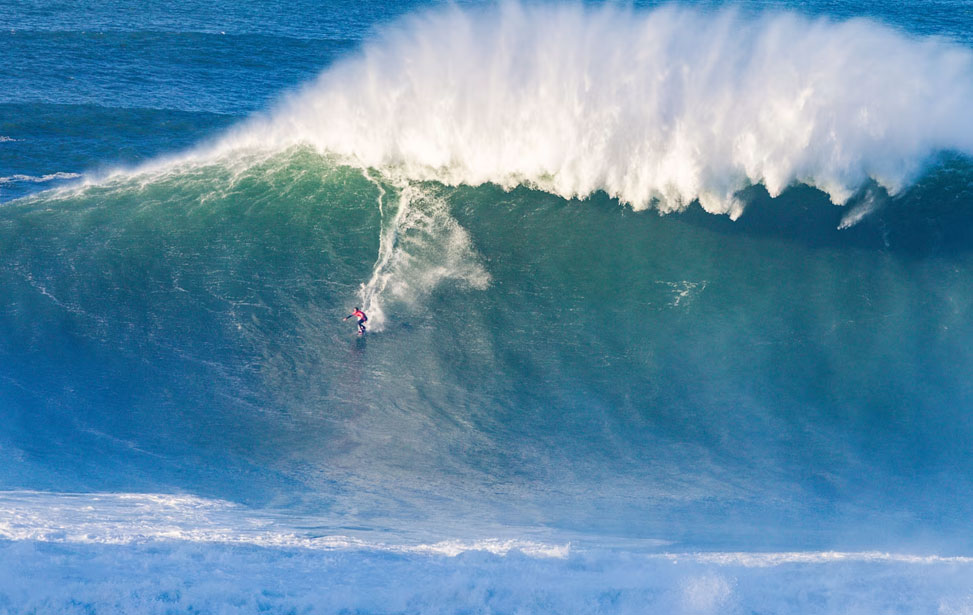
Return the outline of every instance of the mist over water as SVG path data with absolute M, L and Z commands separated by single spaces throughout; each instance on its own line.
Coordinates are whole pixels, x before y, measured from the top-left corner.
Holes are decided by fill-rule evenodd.
M 973 54 L 955 41 L 907 34 L 874 20 L 666 7 L 650 10 L 509 4 L 420 12 L 381 30 L 270 109 L 238 122 L 203 111 L 124 111 L 127 124 L 174 126 L 171 153 L 122 169 L 103 166 L 89 174 L 4 163 L 1 184 L 27 195 L 0 204 L 0 610 L 174 611 L 541 612 L 967 612 L 970 607 L 971 424 L 973 219 Z M 42 130 L 18 105 L 0 147 L 18 147 Z M 366 337 L 342 319 L 357 304 L 370 315 Z M 111 126 L 111 112 L 101 110 L 97 126 Z

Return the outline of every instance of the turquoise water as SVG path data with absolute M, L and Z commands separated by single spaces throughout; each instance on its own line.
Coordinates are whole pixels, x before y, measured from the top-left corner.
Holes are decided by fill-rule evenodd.
M 973 137 L 970 3 L 937 1 L 917 9 L 905 3 L 703 3 L 657 7 L 427 5 L 161 6 L 32 4 L 1 12 L 0 130 L 0 612 L 762 612 L 969 612 L 971 407 Z M 358 304 L 371 317 L 366 337 L 342 318 Z

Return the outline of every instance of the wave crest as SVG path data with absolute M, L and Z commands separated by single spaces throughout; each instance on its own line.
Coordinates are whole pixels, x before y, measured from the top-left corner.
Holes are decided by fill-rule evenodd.
M 452 184 L 493 182 L 508 187 L 525 184 L 567 197 L 583 197 L 601 189 L 638 209 L 654 206 L 664 212 L 682 209 L 697 199 L 708 212 L 738 215 L 743 207 L 734 196 L 742 187 L 760 183 L 774 196 L 796 181 L 818 187 L 841 205 L 870 178 L 894 194 L 912 182 L 930 156 L 944 149 L 973 154 L 973 119 L 966 104 L 973 98 L 973 53 L 937 38 L 917 39 L 865 19 L 842 22 L 780 14 L 747 19 L 733 11 L 710 13 L 671 7 L 641 13 L 612 8 L 522 6 L 514 3 L 483 12 L 454 9 L 420 15 L 400 24 L 333 67 L 270 114 L 238 127 L 215 147 L 220 150 L 306 143 L 372 168 L 393 167 L 415 179 L 433 179 Z

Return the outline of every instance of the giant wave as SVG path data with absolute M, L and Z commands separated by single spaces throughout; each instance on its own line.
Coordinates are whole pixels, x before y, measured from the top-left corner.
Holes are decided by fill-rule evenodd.
M 0 610 L 434 612 L 470 611 L 659 612 L 969 612 L 970 455 L 973 312 L 971 193 L 971 52 L 943 40 L 910 37 L 878 23 L 667 8 L 649 11 L 507 4 L 498 9 L 433 11 L 391 27 L 274 108 L 191 150 L 0 206 L 0 454 Z M 373 333 L 360 340 L 341 318 L 357 303 L 370 312 Z M 654 207 L 667 217 L 630 211 Z

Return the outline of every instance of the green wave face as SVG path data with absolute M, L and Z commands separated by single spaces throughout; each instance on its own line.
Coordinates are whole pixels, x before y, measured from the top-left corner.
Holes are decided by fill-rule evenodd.
M 873 187 L 848 204 L 877 211 L 853 228 L 837 230 L 848 210 L 833 207 L 824 194 L 799 186 L 772 200 L 759 187 L 743 193 L 747 214 L 735 222 L 694 209 L 676 216 L 634 211 L 601 194 L 579 202 L 524 188 L 450 186 L 399 179 L 392 170 L 354 169 L 301 147 L 259 158 L 180 164 L 11 202 L 0 209 L 0 394 L 11 425 L 0 444 L 14 461 L 0 469 L 4 487 L 132 491 L 189 491 L 371 528 L 516 525 L 682 540 L 695 545 L 735 543 L 818 546 L 854 527 L 847 541 L 874 546 L 878 526 L 907 537 L 932 518 L 947 536 L 973 504 L 967 497 L 970 380 L 973 289 L 962 202 L 969 202 L 967 160 L 946 160 L 912 190 L 892 200 Z M 341 320 L 357 305 L 368 311 L 370 332 L 358 338 L 353 322 Z

